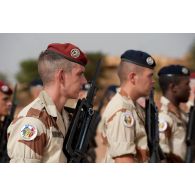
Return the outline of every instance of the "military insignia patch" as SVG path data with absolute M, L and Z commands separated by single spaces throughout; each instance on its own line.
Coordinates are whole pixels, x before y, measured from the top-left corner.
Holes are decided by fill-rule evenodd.
M 36 128 L 31 125 L 27 124 L 28 125 L 24 125 L 20 131 L 22 139 L 26 141 L 29 141 L 34 140 L 37 135 L 38 132 Z
M 151 57 L 148 57 L 146 60 L 147 64 L 149 65 L 153 65 L 154 61 Z
M 8 92 L 9 88 L 7 87 L 9 86 L 3 85 L 1 88 L 3 92 Z
M 78 58 L 80 56 L 80 52 L 77 48 L 73 48 L 75 49 L 72 49 L 70 53 L 73 58 Z
M 123 121 L 125 126 L 128 127 L 132 127 L 134 123 L 134 120 L 132 114 L 129 112 L 125 112 L 123 115 Z
M 182 67 L 182 71 L 184 75 L 185 73 L 187 76 L 188 73 L 188 69 L 184 67 L 183 69 Z
M 162 132 L 166 130 L 168 125 L 167 126 L 167 122 L 164 120 L 159 120 L 159 131 Z

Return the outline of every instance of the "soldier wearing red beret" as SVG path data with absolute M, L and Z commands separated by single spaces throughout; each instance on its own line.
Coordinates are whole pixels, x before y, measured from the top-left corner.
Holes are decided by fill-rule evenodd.
M 82 87 L 87 81 L 83 74 L 85 70 L 85 66 L 87 63 L 87 56 L 76 46 L 69 43 L 62 44 L 58 43 L 54 43 L 47 46 L 47 49 L 40 54 L 38 61 L 38 69 L 44 88 L 36 99 L 22 110 L 17 117 L 11 124 L 8 129 L 8 133 L 9 137 L 8 142 L 8 154 L 10 158 L 10 162 L 67 162 L 67 159 L 62 150 L 64 140 L 69 126 L 68 114 L 63 107 L 69 98 L 77 98 Z
M 6 148 L 7 139 L 6 135 L 7 129 L 6 123 L 7 123 L 6 119 L 9 114 L 11 106 L 11 99 L 12 91 L 10 87 L 3 81 L 0 81 L 0 162 L 5 162 L 8 160 L 3 161 L 3 159 L 6 159 L 4 152 L 6 152 L 5 148 Z
M 0 117 L 1 119 L 7 115 L 8 115 L 10 107 L 11 107 L 11 98 L 12 92 L 11 88 L 5 83 L 6 82 L 0 81 Z

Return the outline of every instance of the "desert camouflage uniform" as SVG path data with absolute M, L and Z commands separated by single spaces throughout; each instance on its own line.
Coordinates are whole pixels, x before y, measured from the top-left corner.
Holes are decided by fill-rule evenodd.
M 129 154 L 138 162 L 144 162 L 148 160 L 148 153 L 147 138 L 144 126 L 145 126 L 144 121 L 145 115 L 143 109 L 136 103 L 134 104 L 132 100 L 127 98 L 128 97 L 123 96 L 122 92 L 115 95 L 108 104 L 103 114 L 102 121 L 103 119 L 101 128 L 103 137 L 107 140 L 107 152 L 105 157 L 104 162 L 114 162 L 113 158 Z
M 10 162 L 66 162 L 67 160 L 62 150 L 64 138 L 67 132 L 68 123 L 68 115 L 63 108 L 62 115 L 57 111 L 56 107 L 46 92 L 42 91 L 39 96 L 30 104 L 21 111 L 18 116 L 11 124 L 8 129 L 8 153 L 10 158 L 11 158 Z M 33 134 L 35 131 L 34 139 L 32 135 L 28 135 L 29 132 Z
M 163 152 L 167 154 L 172 153 L 178 157 L 178 161 L 176 160 L 175 162 L 185 161 L 186 149 L 186 145 L 185 141 L 186 137 L 187 123 L 188 118 L 187 114 L 182 111 L 178 108 L 175 107 L 167 98 L 163 97 L 161 97 L 161 103 L 162 105 L 159 114 L 159 123 L 160 141 L 160 145 L 163 151 Z

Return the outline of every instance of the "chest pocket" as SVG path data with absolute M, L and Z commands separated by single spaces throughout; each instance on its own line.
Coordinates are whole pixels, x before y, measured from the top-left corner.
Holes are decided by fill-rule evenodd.
M 184 126 L 181 122 L 177 122 L 177 127 L 183 127 Z
M 63 136 L 61 132 L 55 129 L 53 129 L 52 132 L 52 136 L 55 138 L 63 138 Z
M 174 137 L 179 139 L 183 139 L 185 136 L 186 128 L 186 124 L 184 122 L 180 121 L 177 120 L 174 125 L 174 131 L 173 131 L 174 133 Z

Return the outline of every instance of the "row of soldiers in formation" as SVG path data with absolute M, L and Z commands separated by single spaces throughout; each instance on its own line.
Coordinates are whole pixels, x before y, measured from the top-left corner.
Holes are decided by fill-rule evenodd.
M 63 148 L 71 121 L 77 120 L 73 116 L 70 122 L 70 115 L 67 111 L 64 106 L 69 99 L 77 99 L 82 88 L 87 82 L 84 74 L 87 61 L 87 56 L 76 46 L 70 43 L 52 43 L 40 55 L 38 59 L 38 69 L 44 88 L 36 99 L 23 109 L 14 119 L 6 130 L 7 140 L 6 148 L 7 154 L 7 161 L 14 162 L 66 162 L 70 160 Z M 102 115 L 101 120 L 98 126 L 99 132 L 106 147 L 106 154 L 101 162 L 148 162 L 149 160 L 151 151 L 149 150 L 145 125 L 145 110 L 137 101 L 139 98 L 148 97 L 154 86 L 154 82 L 153 75 L 156 64 L 152 56 L 145 52 L 134 50 L 127 50 L 121 56 L 121 61 L 118 68 L 118 76 L 120 80 L 120 85 L 116 93 L 107 104 Z M 159 79 L 159 84 L 163 95 L 160 101 L 161 104 L 158 116 L 159 144 L 160 148 L 164 155 L 162 162 L 185 162 L 187 147 L 186 143 L 187 129 L 189 118 L 188 114 L 181 110 L 180 104 L 188 102 L 188 108 L 193 107 L 194 102 L 189 102 L 190 91 L 194 97 L 194 92 L 190 87 L 190 71 L 186 66 L 178 65 L 168 65 L 160 69 L 158 73 Z M 4 117 L 7 113 L 8 105 L 7 103 L 12 90 L 5 83 L 0 82 L 0 115 Z M 85 127 L 80 124 L 79 128 Z M 82 122 L 87 124 L 87 120 Z

